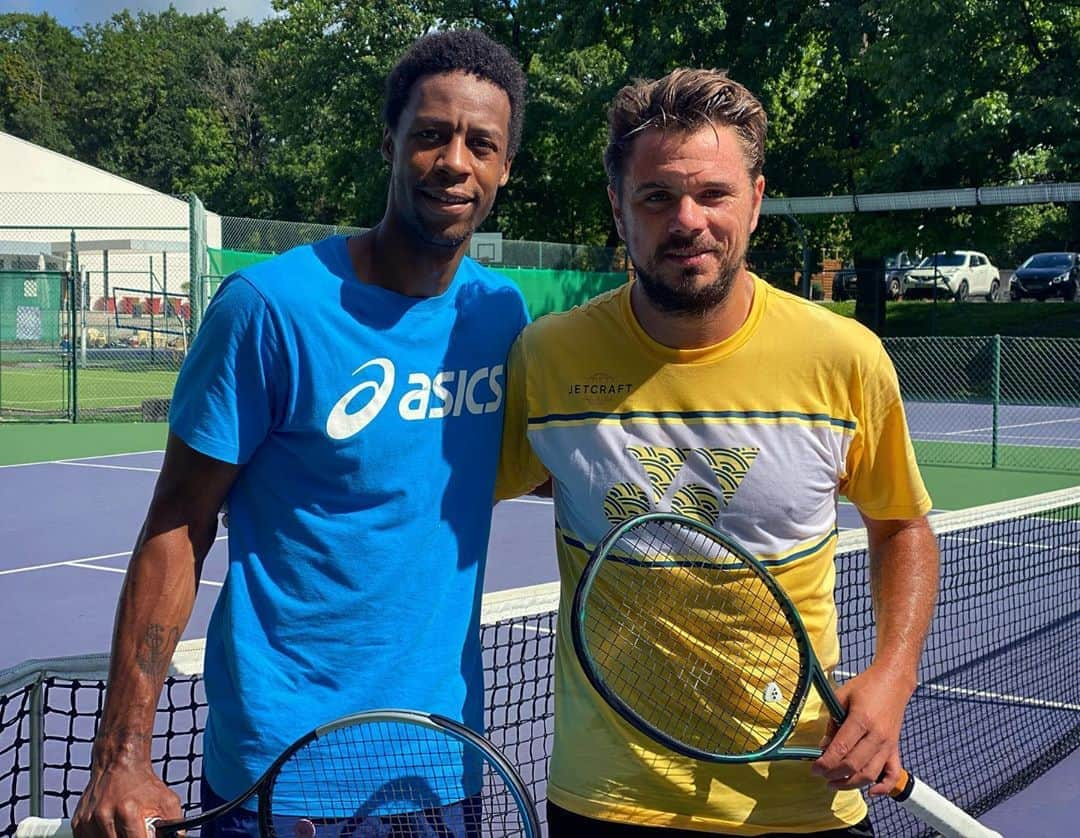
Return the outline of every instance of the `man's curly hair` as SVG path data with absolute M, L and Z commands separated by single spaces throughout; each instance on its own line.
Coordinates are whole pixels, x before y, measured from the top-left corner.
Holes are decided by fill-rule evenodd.
M 523 124 L 526 90 L 526 80 L 520 64 L 507 49 L 477 30 L 453 30 L 426 35 L 419 39 L 404 53 L 387 78 L 383 115 L 387 126 L 394 131 L 407 102 L 413 85 L 422 78 L 443 73 L 464 72 L 500 87 L 507 95 L 510 103 L 510 119 L 508 145 L 508 157 L 513 157 L 519 148 Z

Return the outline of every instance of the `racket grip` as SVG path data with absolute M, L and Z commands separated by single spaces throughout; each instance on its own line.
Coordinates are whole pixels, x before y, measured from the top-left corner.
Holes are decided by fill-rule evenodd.
M 1003 838 L 1001 834 L 979 823 L 976 819 L 925 784 L 920 782 L 910 773 L 904 771 L 900 783 L 889 795 L 898 803 L 919 820 L 938 831 L 943 838 Z
M 54 818 L 28 817 L 19 822 L 16 828 L 15 838 L 72 838 L 73 834 L 69 819 Z M 149 817 L 146 821 L 147 833 L 148 838 L 154 838 L 154 824 L 158 819 Z
M 19 822 L 16 828 L 15 838 L 71 838 L 72 833 L 69 820 L 57 818 L 28 817 Z

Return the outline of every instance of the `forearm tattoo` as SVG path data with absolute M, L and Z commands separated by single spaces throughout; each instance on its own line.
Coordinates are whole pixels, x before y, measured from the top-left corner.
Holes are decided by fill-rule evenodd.
M 139 644 L 136 651 L 136 663 L 146 675 L 163 677 L 167 674 L 172 654 L 179 640 L 180 631 L 178 627 L 166 628 L 159 624 L 151 624 Z
M 152 741 L 152 730 L 140 728 L 122 721 L 111 725 L 102 727 L 98 730 L 96 736 L 95 749 L 104 747 L 103 743 L 117 744 L 128 743 L 135 745 L 149 745 Z

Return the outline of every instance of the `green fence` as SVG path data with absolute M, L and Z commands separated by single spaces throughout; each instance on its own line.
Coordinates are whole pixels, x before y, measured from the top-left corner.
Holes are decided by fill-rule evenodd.
M 0 418 L 31 418 L 54 419 L 67 418 L 71 394 L 63 347 L 69 339 L 70 313 L 64 303 L 68 298 L 69 280 L 65 273 L 50 271 L 0 271 Z
M 76 284 L 68 273 L 44 271 L 0 271 L 0 421 L 161 421 L 190 339 L 184 318 L 185 296 L 150 294 L 127 310 L 122 303 L 146 292 L 141 289 L 115 288 L 117 304 L 104 311 L 92 307 L 85 273 Z
M 884 344 L 896 368 L 919 463 L 1080 473 L 1080 338 L 991 337 L 934 337 L 885 339 Z
M 627 280 L 626 271 L 535 268 L 496 264 L 489 267 L 513 280 L 523 292 L 531 316 L 535 318 L 547 313 L 567 310 L 602 292 L 618 286 Z M 274 254 L 260 252 L 210 248 L 208 252 L 210 273 L 202 278 L 206 298 L 210 299 L 226 276 L 249 265 L 270 259 Z M 539 245 L 534 242 L 515 243 L 503 242 L 503 259 L 507 258 L 510 244 Z

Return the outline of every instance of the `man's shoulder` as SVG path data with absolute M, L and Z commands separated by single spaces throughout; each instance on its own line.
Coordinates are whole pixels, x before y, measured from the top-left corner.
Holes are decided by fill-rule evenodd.
M 300 245 L 263 261 L 246 266 L 235 272 L 267 297 L 292 292 L 311 294 L 311 282 L 319 275 L 333 276 L 340 268 L 340 252 L 343 247 L 340 236 L 318 242 Z
M 880 338 L 872 331 L 855 319 L 838 314 L 822 305 L 761 281 L 761 286 L 767 295 L 766 319 L 785 335 L 785 343 L 791 343 L 806 347 L 812 345 L 823 345 L 845 353 L 867 353 L 876 355 L 880 349 Z
M 627 289 L 627 285 L 621 285 L 596 296 L 566 311 L 548 313 L 537 319 L 526 328 L 525 335 L 530 344 L 538 346 L 554 344 L 565 345 L 577 337 L 586 338 L 590 336 L 598 336 L 602 331 L 602 324 L 617 322 L 623 297 Z
M 524 296 L 518 284 L 505 274 L 483 265 L 466 256 L 458 267 L 458 277 L 461 294 L 467 295 L 470 301 L 485 301 L 497 300 L 509 303 L 524 310 L 525 306 Z

